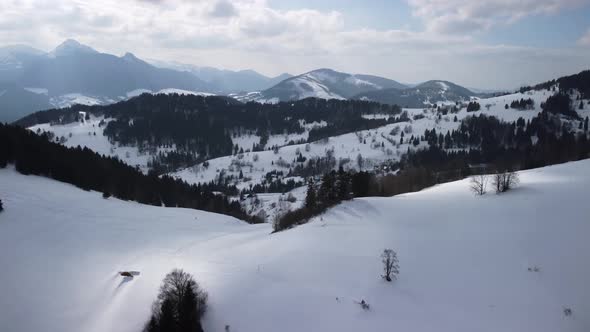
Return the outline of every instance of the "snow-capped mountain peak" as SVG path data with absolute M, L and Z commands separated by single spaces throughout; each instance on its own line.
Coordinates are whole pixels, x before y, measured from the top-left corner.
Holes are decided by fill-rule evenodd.
M 94 54 L 98 52 L 92 48 L 86 45 L 84 45 L 73 39 L 67 39 L 53 50 L 49 54 L 50 57 L 65 56 L 73 55 L 82 53 L 89 54 Z
M 379 90 L 387 88 L 406 88 L 401 84 L 392 80 L 377 76 L 345 73 L 326 68 L 321 68 L 292 77 L 286 79 L 269 89 L 262 91 L 255 100 L 262 102 L 277 101 L 284 101 L 297 100 L 312 97 L 327 99 L 346 99 L 363 92 Z M 244 96 L 243 101 L 250 100 L 250 96 Z M 240 99 L 241 95 L 236 98 Z

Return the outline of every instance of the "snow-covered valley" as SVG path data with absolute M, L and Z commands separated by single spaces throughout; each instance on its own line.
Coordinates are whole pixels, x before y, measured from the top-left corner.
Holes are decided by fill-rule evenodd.
M 270 224 L 249 225 L 226 216 L 185 209 L 153 207 L 114 199 L 41 177 L 20 175 L 10 168 L 0 170 L 0 192 L 5 210 L 0 213 L 0 260 L 4 268 L 0 278 L 0 331 L 139 331 L 147 320 L 162 277 L 176 266 L 192 273 L 210 295 L 210 309 L 203 319 L 205 331 L 223 331 L 228 324 L 232 331 L 381 331 L 395 329 L 406 331 L 587 331 L 590 327 L 590 290 L 586 284 L 590 272 L 588 206 L 582 202 L 590 193 L 589 160 L 520 172 L 520 187 L 502 195 L 473 196 L 467 180 L 443 184 L 420 192 L 388 198 L 365 198 L 343 203 L 305 225 L 272 235 Z M 380 253 L 385 247 L 396 250 L 400 259 L 400 278 L 390 284 L 381 279 Z M 122 278 L 116 272 L 131 269 L 141 273 L 130 281 Z M 364 299 L 372 308 L 365 312 L 356 302 Z M 572 316 L 563 315 L 566 308 L 572 309 Z
M 307 143 L 297 143 L 308 141 L 310 130 L 326 126 L 326 122 L 303 123 L 304 132 L 268 136 L 265 150 L 253 152 L 251 148 L 261 141 L 261 137 L 250 132 L 232 134 L 232 143 L 240 149 L 239 153 L 216 158 L 174 171 L 170 175 L 190 183 L 202 184 L 231 179 L 227 183 L 235 186 L 240 190 L 245 190 L 272 180 L 278 180 L 284 183 L 292 179 L 300 185 L 305 185 L 305 179 L 297 174 L 290 174 L 296 167 L 303 166 L 310 160 L 329 156 L 334 159 L 335 168 L 341 166 L 345 169 L 388 172 L 387 165 L 397 161 L 409 150 L 428 148 L 428 142 L 422 141 L 416 146 L 410 138 L 422 136 L 426 130 L 434 130 L 441 134 L 456 130 L 467 117 L 480 114 L 495 117 L 502 121 L 511 123 L 521 118 L 528 122 L 542 111 L 541 104 L 556 92 L 549 90 L 523 92 L 478 100 L 482 108 L 476 112 L 468 112 L 464 103 L 455 111 L 444 114 L 435 108 L 402 109 L 407 114 L 406 120 L 369 130 L 364 130 L 330 137 Z M 116 157 L 130 165 L 139 167 L 145 174 L 148 170 L 150 161 L 160 153 L 175 151 L 174 145 L 153 146 L 146 142 L 141 150 L 138 146 L 126 146 L 110 140 L 104 134 L 105 122 L 111 121 L 103 116 L 89 115 L 87 120 L 82 115 L 80 121 L 67 124 L 38 124 L 28 129 L 37 132 L 49 131 L 63 144 L 70 147 L 83 146 L 104 155 Z M 251 214 L 259 216 L 272 222 L 276 216 L 300 206 L 305 195 L 304 188 L 298 188 L 290 193 L 274 192 L 244 200 L 241 196 L 241 203 Z M 531 98 L 533 105 L 528 109 L 522 110 L 506 107 L 513 102 Z M 583 109 L 576 110 L 582 120 L 590 115 L 590 108 L 586 100 Z M 368 114 L 362 116 L 371 119 L 379 118 L 384 119 L 390 116 L 386 114 Z M 580 122 L 573 120 L 572 127 L 577 128 Z

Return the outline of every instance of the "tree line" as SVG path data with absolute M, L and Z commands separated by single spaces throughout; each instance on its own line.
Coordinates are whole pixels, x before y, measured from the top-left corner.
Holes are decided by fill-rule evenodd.
M 60 181 L 72 184 L 82 189 L 102 192 L 105 198 L 113 196 L 123 200 L 129 200 L 157 206 L 181 207 L 197 209 L 229 215 L 253 223 L 262 221 L 255 217 L 249 216 L 242 208 L 238 202 L 230 201 L 226 196 L 213 193 L 206 185 L 190 185 L 183 181 L 167 176 L 158 177 L 155 173 L 145 174 L 115 158 L 102 156 L 86 148 L 68 148 L 50 141 L 46 135 L 38 135 L 20 127 L 0 124 L 0 167 L 4 168 L 9 164 L 14 164 L 17 171 L 26 175 L 31 174 L 45 176 Z
M 378 175 L 367 172 L 344 171 L 341 167 L 338 171 L 330 171 L 323 176 L 319 184 L 310 179 L 304 206 L 281 216 L 274 221 L 274 231 L 281 231 L 305 222 L 343 201 L 356 197 L 381 196 L 389 196 L 418 191 L 436 184 L 458 180 L 482 172 L 482 167 L 488 172 L 497 172 L 501 174 L 512 174 L 513 171 L 534 168 L 571 161 L 590 158 L 590 141 L 588 137 L 588 119 L 579 122 L 581 126 L 574 126 L 571 121 L 562 121 L 561 115 L 544 111 L 527 123 L 521 118 L 513 123 L 502 122 L 495 118 L 483 115 L 469 117 L 463 120 L 459 130 L 453 134 L 447 133 L 446 137 L 456 137 L 447 145 L 434 130 L 428 131 L 422 138 L 429 141 L 429 148 L 413 151 L 409 149 L 399 162 L 393 162 L 389 168 L 398 170 L 396 174 Z M 532 145 L 531 136 L 536 137 L 537 142 Z M 452 146 L 460 146 L 460 149 L 448 149 Z
M 175 147 L 176 153 L 159 154 L 152 164 L 157 170 L 164 171 L 178 165 L 200 162 L 204 160 L 239 152 L 235 139 L 242 134 L 254 134 L 260 136 L 260 142 L 253 144 L 251 151 L 258 151 L 272 148 L 266 146 L 269 135 L 300 134 L 306 130 L 306 124 L 326 122 L 325 126 L 312 129 L 309 135 L 309 142 L 345 133 L 379 127 L 396 120 L 394 116 L 401 113 L 401 109 L 396 106 L 379 104 L 374 102 L 351 100 L 328 100 L 313 98 L 292 102 L 282 102 L 277 104 L 241 103 L 227 97 L 182 95 L 175 94 L 165 95 L 144 94 L 137 97 L 111 105 L 99 106 L 76 105 L 66 109 L 52 110 L 35 113 L 20 120 L 16 124 L 27 127 L 40 123 L 69 123 L 81 120 L 81 114 L 100 116 L 111 119 L 105 122 L 104 134 L 113 142 L 128 146 Z M 366 119 L 365 114 L 383 114 L 390 115 L 390 119 Z
M 549 89 L 558 84 L 560 92 L 566 93 L 570 93 L 576 90 L 580 93 L 581 97 L 585 99 L 590 99 L 590 70 L 586 70 L 579 73 L 572 75 L 566 76 L 551 80 L 532 86 L 525 86 L 520 88 L 519 92 L 523 93 L 532 90 L 538 90 Z

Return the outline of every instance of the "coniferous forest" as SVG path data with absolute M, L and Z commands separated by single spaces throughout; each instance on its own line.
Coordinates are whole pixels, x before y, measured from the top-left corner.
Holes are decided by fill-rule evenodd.
M 127 165 L 117 159 L 102 156 L 86 148 L 68 148 L 48 140 L 47 135 L 38 135 L 20 127 L 0 124 L 0 167 L 4 168 L 13 163 L 15 168 L 19 173 L 45 176 L 60 181 L 72 184 L 85 190 L 91 190 L 102 192 L 105 198 L 112 196 L 120 199 L 158 206 L 181 207 L 197 209 L 224 214 L 254 223 L 262 221 L 244 212 L 239 203 L 229 201 L 227 197 L 213 193 L 206 186 L 194 185 L 189 185 L 182 181 L 166 176 L 159 177 L 152 173 L 145 175 L 137 169 Z
M 588 137 L 588 118 L 579 119 L 580 127 L 574 127 L 567 121 L 562 121 L 561 115 L 571 115 L 569 106 L 558 111 L 548 107 L 536 117 L 527 123 L 521 117 L 514 123 L 502 122 L 495 118 L 483 115 L 467 117 L 457 131 L 437 134 L 435 130 L 426 130 L 421 139 L 429 143 L 429 148 L 415 151 L 408 150 L 398 163 L 391 165 L 392 169 L 399 169 L 399 173 L 381 176 L 366 172 L 331 171 L 323 176 L 319 185 L 309 180 L 305 204 L 302 208 L 288 212 L 275 221 L 274 230 L 281 231 L 306 221 L 324 212 L 330 207 L 353 197 L 382 196 L 389 196 L 418 191 L 436 184 L 458 180 L 474 174 L 514 171 L 590 158 L 590 141 Z M 532 144 L 531 136 L 537 139 L 536 144 Z M 572 119 L 578 119 L 577 113 Z
M 231 139 L 236 135 L 247 133 L 258 135 L 261 140 L 249 150 L 256 151 L 272 149 L 266 145 L 269 135 L 303 133 L 305 124 L 326 122 L 326 126 L 311 129 L 308 141 L 313 141 L 345 133 L 376 128 L 398 120 L 401 110 L 398 106 L 384 105 L 373 102 L 350 100 L 329 100 L 310 98 L 294 102 L 273 104 L 263 104 L 252 102 L 243 104 L 227 97 L 162 94 L 156 95 L 144 94 L 126 101 L 104 106 L 90 106 L 76 105 L 66 109 L 58 109 L 38 112 L 19 120 L 16 124 L 26 127 L 41 123 L 69 123 L 79 121 L 80 114 L 100 116 L 113 120 L 104 123 L 104 133 L 112 143 L 142 147 L 176 146 L 176 151 L 173 155 L 160 157 L 157 163 L 164 164 L 164 169 L 175 161 L 184 160 L 188 164 L 238 152 L 236 143 Z M 386 119 L 366 119 L 362 115 L 375 113 L 391 115 Z

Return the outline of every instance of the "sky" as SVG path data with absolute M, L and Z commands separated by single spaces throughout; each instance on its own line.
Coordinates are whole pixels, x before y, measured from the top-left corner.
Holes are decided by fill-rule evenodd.
M 48 52 L 67 38 L 73 38 L 102 52 L 121 55 L 129 51 L 142 58 L 237 70 L 252 69 L 269 76 L 284 73 L 298 74 L 318 68 L 330 68 L 345 72 L 379 75 L 405 83 L 416 83 L 432 79 L 445 79 L 471 88 L 492 89 L 511 89 L 526 84 L 532 84 L 590 68 L 590 0 L 269 0 L 1 0 L 0 5 L 0 45 L 26 44 Z

